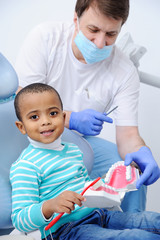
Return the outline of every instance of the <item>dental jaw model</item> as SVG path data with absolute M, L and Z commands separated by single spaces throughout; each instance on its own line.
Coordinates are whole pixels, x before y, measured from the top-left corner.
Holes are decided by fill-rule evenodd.
M 120 161 L 112 165 L 105 177 L 104 181 L 99 177 L 93 181 L 87 182 L 85 185 L 84 189 L 81 194 L 81 195 L 85 196 L 86 200 L 83 204 L 84 206 L 92 208 L 108 208 L 119 207 L 124 196 L 126 191 L 132 191 L 136 190 L 136 185 L 135 185 L 139 175 L 138 171 L 136 168 L 129 166 L 124 166 L 124 161 Z M 45 230 L 49 230 L 63 215 L 65 213 L 61 213 L 56 217 L 46 226 Z
M 135 167 L 129 166 L 125 166 L 123 161 L 120 161 L 116 163 L 111 167 L 106 175 L 105 179 L 99 181 L 99 187 L 95 189 L 91 187 L 86 191 L 84 195 L 87 201 L 83 202 L 83 206 L 89 207 L 108 208 L 112 208 L 118 206 L 120 206 L 121 202 L 124 197 L 125 193 L 129 191 L 133 191 L 137 190 L 136 187 L 136 182 L 139 177 L 139 171 Z M 87 183 L 86 183 L 85 187 L 91 183 L 89 182 Z

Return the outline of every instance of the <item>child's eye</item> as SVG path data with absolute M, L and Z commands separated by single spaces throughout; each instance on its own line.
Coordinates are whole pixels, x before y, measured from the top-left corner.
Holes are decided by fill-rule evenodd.
M 54 111 L 49 114 L 52 116 L 54 116 L 58 114 L 58 112 Z
M 32 117 L 31 115 L 31 119 L 36 120 L 34 119 L 38 119 L 38 116 L 37 115 L 33 115 Z

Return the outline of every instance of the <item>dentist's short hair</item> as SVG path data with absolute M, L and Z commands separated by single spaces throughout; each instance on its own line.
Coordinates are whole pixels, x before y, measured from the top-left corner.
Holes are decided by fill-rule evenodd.
M 97 7 L 102 14 L 108 17 L 111 17 L 117 20 L 122 19 L 122 23 L 123 25 L 126 21 L 128 17 L 129 13 L 129 0 L 77 0 L 75 8 L 75 12 L 76 12 L 78 17 L 80 18 L 84 12 L 84 11 L 89 9 L 90 6 Z

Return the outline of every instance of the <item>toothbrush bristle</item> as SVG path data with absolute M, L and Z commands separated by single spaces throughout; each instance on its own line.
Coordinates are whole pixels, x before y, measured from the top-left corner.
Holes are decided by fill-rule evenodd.
M 104 182 L 100 179 L 99 178 L 98 182 L 97 182 L 92 186 L 94 189 L 95 190 L 100 187 L 103 183 Z

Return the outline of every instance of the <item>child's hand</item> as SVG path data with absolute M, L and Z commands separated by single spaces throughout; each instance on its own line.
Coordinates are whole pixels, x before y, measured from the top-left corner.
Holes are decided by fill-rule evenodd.
M 42 207 L 42 211 L 44 215 L 47 219 L 51 217 L 54 212 L 59 213 L 64 212 L 68 214 L 70 214 L 73 209 L 74 211 L 75 207 L 74 205 L 76 204 L 81 207 L 82 205 L 82 201 L 85 201 L 85 197 L 75 192 L 71 191 L 65 191 L 60 194 L 60 195 L 53 199 L 51 199 L 45 202 L 44 203 Z
M 85 200 L 85 198 L 79 194 L 75 192 L 71 191 L 65 191 L 63 192 L 62 192 L 59 196 L 54 199 L 54 202 L 55 206 L 54 204 L 55 211 L 53 212 L 61 213 L 59 212 L 71 213 L 71 211 L 75 209 L 74 205 L 76 204 L 81 207 L 82 205 L 82 203 L 81 202 Z

